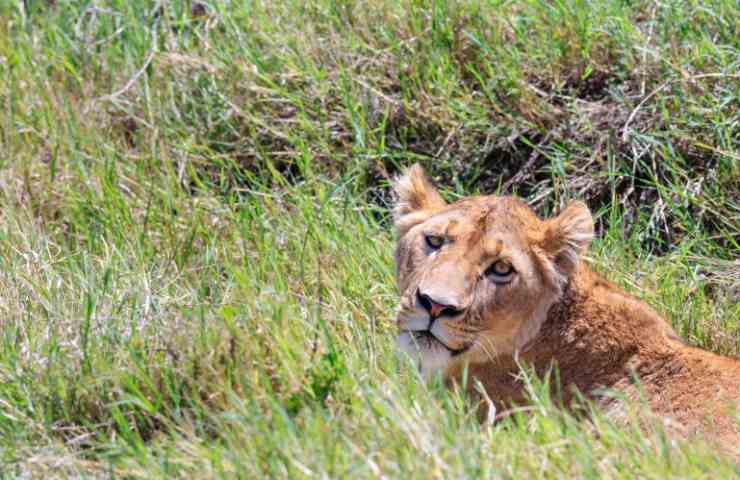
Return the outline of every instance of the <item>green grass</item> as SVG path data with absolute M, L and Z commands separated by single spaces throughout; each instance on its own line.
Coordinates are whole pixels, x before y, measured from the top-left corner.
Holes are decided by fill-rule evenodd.
M 0 0 L 0 473 L 8 477 L 206 477 L 569 478 L 728 478 L 740 476 L 739 465 L 698 444 L 669 441 L 659 428 L 645 433 L 594 414 L 592 422 L 578 421 L 555 408 L 536 379 L 532 379 L 533 411 L 490 426 L 478 424 L 462 395 L 422 379 L 393 349 L 394 286 L 388 179 L 403 166 L 420 160 L 453 199 L 474 192 L 519 194 L 546 215 L 571 198 L 585 199 L 596 215 L 599 237 L 589 254 L 594 267 L 659 310 L 690 343 L 727 355 L 740 355 L 740 10 L 734 0 L 655 2 L 603 0 L 526 1 L 210 2 L 199 16 L 197 2 Z

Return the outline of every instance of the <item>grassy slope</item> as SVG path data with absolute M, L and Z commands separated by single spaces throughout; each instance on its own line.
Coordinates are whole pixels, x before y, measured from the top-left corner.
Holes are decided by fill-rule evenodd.
M 393 355 L 392 233 L 386 223 L 387 178 L 402 165 L 421 160 L 449 190 L 450 199 L 470 191 L 520 193 L 545 214 L 572 197 L 585 198 L 598 214 L 600 237 L 590 252 L 594 266 L 662 311 L 689 342 L 726 354 L 740 354 L 738 243 L 740 239 L 739 12 L 733 0 L 664 4 L 600 0 L 552 2 L 328 2 L 211 2 L 202 16 L 195 2 L 169 2 L 160 10 L 151 2 L 111 0 L 96 10 L 87 2 L 59 1 L 0 2 L 0 340 L 0 460 L 4 474 L 56 475 L 308 476 L 429 477 L 492 476 L 728 477 L 740 474 L 738 467 L 697 444 L 671 444 L 657 430 L 652 436 L 617 427 L 597 415 L 593 425 L 576 422 L 554 409 L 534 384 L 535 414 L 484 428 L 471 418 L 460 395 L 420 381 L 411 366 Z

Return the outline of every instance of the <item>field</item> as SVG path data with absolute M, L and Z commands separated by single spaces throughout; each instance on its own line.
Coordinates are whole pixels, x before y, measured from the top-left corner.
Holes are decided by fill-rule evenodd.
M 597 237 L 588 255 L 595 268 L 663 313 L 687 342 L 728 355 L 740 355 L 740 15 L 737 1 L 545 0 L 264 1 L 0 0 L 0 473 L 7 478 L 725 478 L 740 477 L 740 465 L 702 444 L 672 441 L 657 427 L 646 432 L 615 424 L 596 411 L 590 421 L 577 420 L 556 408 L 538 379 L 530 378 L 533 407 L 492 425 L 479 425 L 462 394 L 422 380 L 409 360 L 393 353 L 395 300 L 390 181 L 401 168 L 420 161 L 450 200 L 473 193 L 516 194 L 547 216 L 572 198 L 587 201 L 597 219 Z

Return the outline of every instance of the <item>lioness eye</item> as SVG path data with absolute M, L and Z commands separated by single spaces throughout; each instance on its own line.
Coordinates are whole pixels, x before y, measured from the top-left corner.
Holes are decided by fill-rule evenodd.
M 443 245 L 444 241 L 442 237 L 434 235 L 426 235 L 425 238 L 427 244 L 430 248 L 434 249 L 438 249 Z
M 503 261 L 497 261 L 486 270 L 485 274 L 497 282 L 507 282 L 510 278 L 514 271 L 513 267 L 509 264 Z

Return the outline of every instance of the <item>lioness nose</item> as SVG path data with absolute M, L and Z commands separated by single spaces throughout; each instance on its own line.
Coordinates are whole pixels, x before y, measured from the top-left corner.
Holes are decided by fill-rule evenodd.
M 461 308 L 455 305 L 452 305 L 435 300 L 435 299 L 417 289 L 417 298 L 420 304 L 430 315 L 434 319 L 445 315 L 452 316 L 456 315 L 462 312 Z

